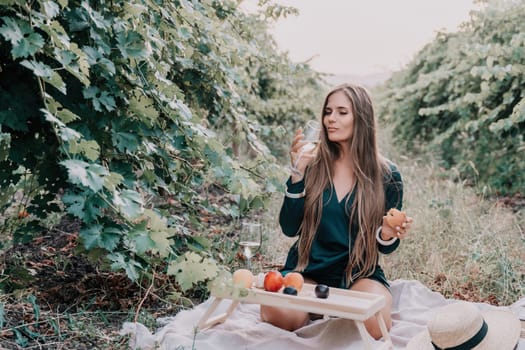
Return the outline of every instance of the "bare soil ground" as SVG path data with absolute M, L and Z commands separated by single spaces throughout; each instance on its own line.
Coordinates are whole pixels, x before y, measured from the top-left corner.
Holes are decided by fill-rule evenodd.
M 126 341 L 117 334 L 124 321 L 137 319 L 143 315 L 139 312 L 148 310 L 148 317 L 153 318 L 172 315 L 180 310 L 181 306 L 166 301 L 166 295 L 160 295 L 166 288 L 155 288 L 155 293 L 148 292 L 148 286 L 142 286 L 129 280 L 125 273 L 107 271 L 98 263 L 89 260 L 86 256 L 77 253 L 78 222 L 66 220 L 60 226 L 49 232 L 45 232 L 28 243 L 15 246 L 1 257 L 2 279 L 0 283 L 6 293 L 0 297 L 0 349 L 116 349 L 125 346 Z M 167 276 L 157 276 L 155 284 L 169 283 Z

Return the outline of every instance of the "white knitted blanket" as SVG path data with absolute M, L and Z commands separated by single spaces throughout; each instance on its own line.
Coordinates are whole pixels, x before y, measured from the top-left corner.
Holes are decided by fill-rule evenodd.
M 337 318 L 317 320 L 294 332 L 288 332 L 261 321 L 259 313 L 259 305 L 251 304 L 240 304 L 225 322 L 203 331 L 195 332 L 195 326 L 211 303 L 211 299 L 190 310 L 180 312 L 174 317 L 158 319 L 159 327 L 153 334 L 141 323 L 125 323 L 120 333 L 131 335 L 131 349 L 154 350 L 180 350 L 184 349 L 199 350 L 238 349 L 268 350 L 293 349 L 308 350 L 330 349 L 361 350 L 364 345 L 353 321 Z M 393 326 L 390 333 L 395 349 L 404 349 L 410 339 L 423 330 L 432 313 L 433 309 L 456 301 L 445 298 L 440 294 L 430 290 L 418 281 L 410 280 L 396 280 L 391 283 L 393 298 Z M 525 308 L 525 296 L 511 305 L 507 307 L 517 314 Z M 222 302 L 216 313 L 225 311 L 229 303 Z M 487 304 L 475 303 L 482 310 L 495 307 Z M 525 350 L 525 339 L 521 339 L 517 350 Z

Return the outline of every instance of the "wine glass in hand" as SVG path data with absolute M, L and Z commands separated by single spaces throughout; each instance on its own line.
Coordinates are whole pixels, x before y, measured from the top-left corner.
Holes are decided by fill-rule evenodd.
M 303 137 L 302 141 L 307 143 L 302 146 L 296 159 L 294 164 L 294 168 L 296 168 L 302 155 L 306 152 L 310 151 L 316 147 L 320 140 L 320 131 L 321 129 L 319 121 L 311 120 L 306 123 L 306 124 L 303 130 Z
M 319 143 L 320 134 L 320 130 L 321 130 L 319 122 L 314 120 L 311 120 L 307 122 L 303 131 L 304 136 L 303 141 L 305 141 L 309 143 L 305 145 L 303 147 L 304 152 L 305 151 L 315 148 L 316 144 Z
M 262 241 L 262 228 L 260 223 L 249 222 L 247 223 L 243 223 L 241 229 L 239 244 L 242 250 L 242 254 L 245 259 L 246 263 L 246 268 L 250 270 L 251 268 L 251 259 L 254 255 L 259 249 Z

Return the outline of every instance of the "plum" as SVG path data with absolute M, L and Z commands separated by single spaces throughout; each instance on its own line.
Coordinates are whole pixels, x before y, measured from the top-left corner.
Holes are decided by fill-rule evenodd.
M 315 288 L 315 294 L 317 298 L 319 298 L 326 299 L 329 295 L 329 287 L 326 285 L 322 284 L 318 284 Z
M 291 286 L 290 286 L 283 288 L 283 292 L 284 294 L 293 295 L 297 295 L 298 293 L 297 289 Z

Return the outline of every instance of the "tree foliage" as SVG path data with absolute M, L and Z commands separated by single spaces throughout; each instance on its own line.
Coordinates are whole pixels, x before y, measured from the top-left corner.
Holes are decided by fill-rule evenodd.
M 455 33 L 439 33 L 435 40 L 422 49 L 405 69 L 395 74 L 384 87 L 380 109 L 386 120 L 391 121 L 395 125 L 394 133 L 399 141 L 412 150 L 421 147 L 426 150 L 438 150 L 446 167 L 456 167 L 462 176 L 497 193 L 511 194 L 522 191 L 525 186 L 525 98 L 525 1 L 488 1 L 478 10 L 471 13 L 471 20 L 463 25 L 462 29 Z
M 321 87 L 319 77 L 306 65 L 293 63 L 279 51 L 267 30 L 268 23 L 280 16 L 293 14 L 295 10 L 261 0 L 259 12 L 249 15 L 239 9 L 239 0 L 129 0 L 125 1 L 57 0 L 2 0 L 0 7 L 0 210 L 3 227 L 2 244 L 27 240 L 42 229 L 42 222 L 55 213 L 64 212 L 81 220 L 80 238 L 86 251 L 104 251 L 114 269 L 124 269 L 133 280 L 156 261 L 171 261 L 170 269 L 183 283 L 184 289 L 216 273 L 209 244 L 204 237 L 194 237 L 187 227 L 190 222 L 198 222 L 200 208 L 207 208 L 206 188 L 218 188 L 233 199 L 231 205 L 225 209 L 230 216 L 237 217 L 263 205 L 267 197 L 282 187 L 283 173 L 278 158 L 289 141 L 284 132 L 292 129 L 314 111 L 312 102 Z M 168 198 L 178 210 L 175 214 L 159 207 L 159 198 Z M 187 251 L 196 240 L 200 242 L 199 257 Z M 181 270 L 191 271 L 182 277 Z

